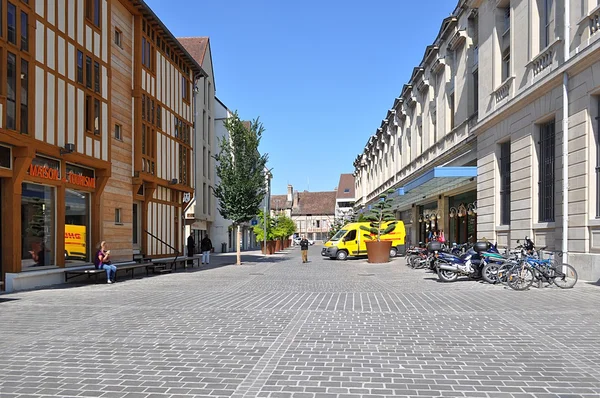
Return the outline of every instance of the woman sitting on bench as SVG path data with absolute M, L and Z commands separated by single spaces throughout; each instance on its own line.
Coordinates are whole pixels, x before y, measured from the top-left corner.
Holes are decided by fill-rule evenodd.
M 107 283 L 111 284 L 116 281 L 116 266 L 112 265 L 110 259 L 110 250 L 107 250 L 107 246 L 105 241 L 103 241 L 98 245 L 98 249 L 99 249 L 94 258 L 94 264 L 96 269 L 105 269 L 107 274 Z

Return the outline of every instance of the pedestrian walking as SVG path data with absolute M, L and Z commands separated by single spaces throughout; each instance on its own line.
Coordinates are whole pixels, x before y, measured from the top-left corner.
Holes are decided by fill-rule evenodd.
M 106 270 L 107 278 L 107 283 L 111 284 L 116 281 L 116 266 L 112 265 L 110 258 L 110 252 L 105 241 L 103 241 L 97 246 L 98 250 L 94 259 L 94 264 L 96 269 L 102 269 Z
M 207 234 L 201 241 L 202 260 L 202 264 L 209 264 L 210 262 L 210 252 L 213 248 L 212 243 Z
M 302 258 L 302 263 L 307 263 L 308 261 L 308 250 L 309 242 L 305 237 L 303 234 L 300 241 L 300 246 Z
M 191 232 L 187 240 L 187 253 L 188 257 L 193 257 L 195 253 L 195 240 L 192 233 L 191 235 Z M 188 265 L 189 264 L 193 265 L 193 260 L 188 261 Z

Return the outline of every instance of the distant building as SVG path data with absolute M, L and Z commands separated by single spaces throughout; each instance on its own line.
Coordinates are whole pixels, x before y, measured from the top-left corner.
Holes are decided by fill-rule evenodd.
M 337 191 L 312 192 L 304 191 L 302 192 L 294 191 L 292 186 L 288 184 L 288 191 L 286 195 L 272 195 L 270 199 L 271 211 L 272 216 L 283 212 L 295 222 L 297 233 L 306 235 L 308 239 L 318 240 L 322 240 L 326 238 L 335 217 Z
M 355 201 L 355 180 L 353 174 L 341 174 L 338 186 L 336 198 L 335 218 L 342 218 L 349 217 L 352 213 Z
M 217 149 L 215 134 L 215 119 L 217 103 L 215 96 L 215 85 L 210 42 L 209 37 L 182 37 L 177 39 L 194 59 L 200 65 L 206 73 L 205 77 L 199 79 L 194 89 L 193 106 L 193 111 L 195 115 L 195 135 L 192 143 L 194 150 L 194 166 L 195 172 L 193 184 L 195 192 L 193 201 L 187 209 L 186 214 L 186 234 L 192 233 L 198 242 L 211 230 L 212 224 L 215 220 L 216 207 L 212 189 L 215 183 L 215 165 L 213 157 Z M 217 246 L 222 241 L 216 241 L 211 237 L 214 247 L 220 250 Z M 199 250 L 200 247 L 198 243 L 195 249 Z

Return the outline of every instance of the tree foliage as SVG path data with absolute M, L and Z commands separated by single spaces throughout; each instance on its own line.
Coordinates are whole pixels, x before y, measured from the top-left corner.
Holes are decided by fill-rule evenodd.
M 258 212 L 258 224 L 253 227 L 253 231 L 256 236 L 257 241 L 265 241 L 265 221 L 266 223 L 266 234 L 267 232 L 266 240 L 273 240 L 276 238 L 275 234 L 276 220 L 270 214 L 266 213 L 266 222 L 265 219 L 265 214 L 262 210 Z
M 374 204 L 369 212 L 365 215 L 365 219 L 370 222 L 369 227 L 361 225 L 359 228 L 370 233 L 362 235 L 369 239 L 376 239 L 379 243 L 381 236 L 389 233 L 395 229 L 396 223 L 396 219 L 392 207 L 392 203 L 393 199 L 389 197 L 394 191 L 393 189 L 381 194 L 378 201 Z
M 258 214 L 266 192 L 265 173 L 265 168 L 268 158 L 267 154 L 260 154 L 258 150 L 264 127 L 257 119 L 251 122 L 247 128 L 235 112 L 233 116 L 227 119 L 224 124 L 229 133 L 229 137 L 222 137 L 219 141 L 219 153 L 215 155 L 217 175 L 221 182 L 214 187 L 214 194 L 218 201 L 220 214 L 225 218 L 231 220 L 237 225 L 250 220 Z

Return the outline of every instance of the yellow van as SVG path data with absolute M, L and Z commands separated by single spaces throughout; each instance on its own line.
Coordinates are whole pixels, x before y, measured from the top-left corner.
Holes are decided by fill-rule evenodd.
M 321 253 L 322 256 L 340 260 L 346 260 L 348 256 L 360 256 L 367 255 L 366 242 L 370 240 L 362 235 L 369 234 L 370 232 L 360 229 L 361 224 L 369 228 L 369 222 L 362 222 L 358 223 L 351 223 L 347 224 L 325 243 Z M 404 225 L 402 221 L 396 221 L 396 225 L 394 230 L 388 234 L 380 236 L 382 241 L 392 240 L 392 246 L 390 250 L 390 257 L 394 257 L 400 252 L 404 252 L 405 237 L 406 233 Z M 389 224 L 384 223 L 384 228 Z M 375 238 L 375 235 L 370 235 Z
M 87 260 L 86 239 L 86 226 L 80 225 L 65 224 L 65 259 L 73 258 L 80 259 L 85 261 Z

